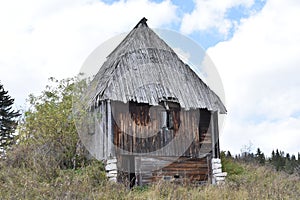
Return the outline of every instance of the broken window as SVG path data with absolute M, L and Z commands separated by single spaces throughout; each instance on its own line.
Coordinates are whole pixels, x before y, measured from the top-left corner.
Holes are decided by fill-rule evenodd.
M 162 128 L 165 128 L 169 130 L 178 130 L 178 129 L 180 125 L 180 106 L 178 103 L 168 102 L 163 102 L 164 108 L 161 112 L 161 116 Z
M 210 111 L 209 111 L 206 109 L 200 109 L 200 113 L 199 130 L 199 134 L 200 142 L 204 142 L 204 141 L 209 139 L 208 134 L 208 132 L 210 124 Z
M 133 120 L 138 125 L 146 126 L 150 121 L 150 113 L 149 111 L 151 106 L 149 104 L 133 102 L 129 102 L 129 109 L 132 121 Z

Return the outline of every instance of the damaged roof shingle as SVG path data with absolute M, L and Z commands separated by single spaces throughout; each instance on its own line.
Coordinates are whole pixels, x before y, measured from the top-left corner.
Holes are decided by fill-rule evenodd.
M 97 105 L 99 101 L 108 100 L 121 101 L 125 103 L 129 101 L 135 101 L 141 103 L 147 103 L 151 105 L 158 105 L 160 101 L 170 100 L 177 101 L 181 107 L 187 110 L 195 108 L 206 108 L 212 111 L 218 111 L 221 113 L 226 113 L 226 109 L 220 99 L 197 75 L 187 64 L 183 63 L 172 49 L 156 34 L 148 27 L 145 20 L 141 20 L 129 34 L 125 38 L 112 52 L 102 66 L 92 81 L 85 96 L 88 99 L 89 105 Z

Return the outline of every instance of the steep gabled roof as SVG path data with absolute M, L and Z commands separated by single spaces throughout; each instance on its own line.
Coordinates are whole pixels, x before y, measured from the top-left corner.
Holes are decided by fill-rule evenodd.
M 156 34 L 148 27 L 144 17 L 125 38 L 113 51 L 108 57 L 94 78 L 89 87 L 86 96 L 90 105 L 98 105 L 99 101 L 110 99 L 116 101 L 121 101 L 125 103 L 129 101 L 135 101 L 141 103 L 147 103 L 151 105 L 158 105 L 159 102 L 168 100 L 178 102 L 182 108 L 187 110 L 193 108 L 206 108 L 212 111 L 218 111 L 221 113 L 226 113 L 226 109 L 220 99 L 196 74 L 187 64 L 183 63 L 172 49 Z

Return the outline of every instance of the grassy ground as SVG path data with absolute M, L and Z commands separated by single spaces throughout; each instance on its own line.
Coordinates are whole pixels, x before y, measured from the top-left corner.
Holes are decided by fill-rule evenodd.
M 298 199 L 300 195 L 300 180 L 298 176 L 288 175 L 284 173 L 279 173 L 268 167 L 238 163 L 230 161 L 225 164 L 230 174 L 225 185 L 217 186 L 208 185 L 198 186 L 182 186 L 164 182 L 160 182 L 154 185 L 146 187 L 139 187 L 129 190 L 119 184 L 110 183 L 106 181 L 101 163 L 96 161 L 85 167 L 74 170 L 70 169 L 63 170 L 58 168 L 53 169 L 13 164 L 3 160 L 0 164 L 0 186 L 1 190 L 0 199 L 240 199 Z

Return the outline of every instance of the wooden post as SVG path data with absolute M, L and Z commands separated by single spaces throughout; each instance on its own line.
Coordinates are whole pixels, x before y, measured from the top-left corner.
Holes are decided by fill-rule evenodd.
M 210 121 L 211 135 L 212 151 L 212 158 L 215 158 L 215 142 L 216 144 L 215 138 L 215 134 L 214 119 L 213 114 L 214 114 L 212 110 L 211 112 Z
M 136 165 L 135 169 L 137 180 L 137 185 L 142 186 L 142 178 L 141 163 L 141 157 L 136 157 L 136 161 L 135 165 Z
M 208 183 L 212 184 L 213 183 L 213 179 L 212 175 L 213 177 L 212 170 L 212 163 L 211 154 L 207 154 L 206 159 L 207 157 L 207 164 L 208 170 L 207 168 L 208 172 Z
M 219 139 L 219 134 L 218 119 L 218 113 L 217 111 L 213 113 L 214 123 L 214 129 L 215 141 L 216 145 L 215 143 L 215 148 L 216 158 L 220 158 L 220 154 Z
M 113 143 L 114 135 L 112 134 L 114 134 L 112 130 L 112 120 L 111 115 L 112 117 L 111 108 L 111 104 L 110 100 L 107 100 L 107 131 L 108 139 L 107 137 L 108 141 L 107 140 L 108 144 L 108 152 L 107 152 L 109 157 L 111 157 L 115 156 Z
M 128 170 L 127 168 L 128 172 L 129 188 L 132 188 L 136 183 L 136 175 L 135 171 L 136 173 L 135 164 L 135 156 L 127 156 L 128 162 Z

